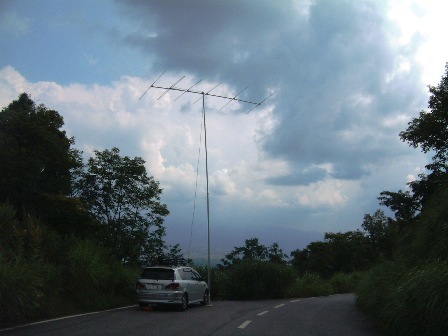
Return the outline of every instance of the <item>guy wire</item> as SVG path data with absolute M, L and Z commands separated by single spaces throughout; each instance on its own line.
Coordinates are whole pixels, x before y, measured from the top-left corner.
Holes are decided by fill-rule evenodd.
M 190 255 L 191 247 L 193 232 L 193 227 L 195 216 L 196 205 L 197 193 L 198 181 L 199 171 L 199 167 L 201 151 L 202 140 L 203 122 L 203 116 L 201 119 L 201 124 L 200 135 L 199 144 L 198 155 L 196 171 L 196 178 L 195 187 L 194 200 L 192 217 L 190 234 L 190 238 L 188 250 L 188 259 L 190 259 Z M 205 113 L 204 109 L 201 113 Z

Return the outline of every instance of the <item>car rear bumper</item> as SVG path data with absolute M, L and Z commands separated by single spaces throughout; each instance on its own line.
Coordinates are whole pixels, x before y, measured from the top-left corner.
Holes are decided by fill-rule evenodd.
M 149 304 L 153 303 L 162 304 L 182 304 L 182 298 L 184 293 L 182 291 L 166 292 L 155 292 L 139 291 L 138 296 L 139 304 Z

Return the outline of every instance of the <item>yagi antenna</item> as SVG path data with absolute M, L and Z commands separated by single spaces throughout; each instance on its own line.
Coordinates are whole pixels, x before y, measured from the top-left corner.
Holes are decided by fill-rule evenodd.
M 248 88 L 248 86 L 242 90 L 232 97 L 215 94 L 210 93 L 223 83 L 222 82 L 218 84 L 208 91 L 207 92 L 196 90 L 192 90 L 192 88 L 199 84 L 202 80 L 202 79 L 198 81 L 187 89 L 183 88 L 175 87 L 186 77 L 183 76 L 173 84 L 168 87 L 155 85 L 164 74 L 164 72 L 157 77 L 157 78 L 147 89 L 140 97 L 139 100 L 152 88 L 161 89 L 166 90 L 156 99 L 159 100 L 166 94 L 170 91 L 175 91 L 182 92 L 174 101 L 178 100 L 182 96 L 187 93 L 197 94 L 202 96 L 202 98 L 206 96 L 224 99 L 229 101 L 225 105 L 221 107 L 219 111 L 223 110 L 227 105 L 234 101 L 245 103 L 253 106 L 247 113 L 249 113 L 253 110 L 258 107 L 275 94 L 275 91 L 263 100 L 259 102 L 255 102 L 247 100 L 236 98 Z M 193 104 L 197 103 L 201 98 L 200 96 Z
M 212 91 L 222 84 L 222 82 L 219 83 L 214 87 L 207 92 L 206 95 L 207 95 Z M 200 99 L 201 101 L 201 97 L 193 103 L 194 104 L 198 102 Z
M 175 87 L 185 78 L 185 75 L 169 87 L 157 86 L 156 83 L 162 77 L 165 72 L 163 72 L 148 88 L 140 97 L 139 100 L 152 88 L 161 89 L 166 90 L 157 99 L 157 100 L 161 99 L 164 95 L 170 91 L 174 91 L 183 92 L 174 100 L 177 100 L 186 93 L 197 94 L 201 96 L 196 102 L 202 99 L 203 105 L 202 109 L 203 115 L 204 137 L 205 153 L 206 175 L 207 210 L 208 241 L 208 284 L 209 288 L 208 295 L 208 305 L 210 305 L 211 279 L 210 252 L 210 222 L 209 199 L 209 190 L 208 167 L 207 142 L 207 135 L 205 118 L 205 97 L 207 96 L 224 99 L 228 100 L 226 104 L 218 111 L 220 111 L 229 104 L 234 101 L 240 102 L 253 105 L 253 106 L 247 113 L 258 107 L 276 93 L 274 92 L 260 102 L 254 102 L 237 98 L 240 94 L 244 92 L 248 87 L 245 88 L 232 97 L 212 94 L 211 92 L 217 88 L 221 83 L 218 84 L 208 91 L 207 92 L 194 90 L 191 90 L 203 80 L 198 81 L 187 89 Z
M 154 84 L 162 77 L 165 72 L 165 70 L 163 73 L 159 75 L 159 76 L 148 88 L 140 97 L 139 99 L 140 101 L 142 97 L 148 92 L 151 87 L 154 87 Z
M 220 111 L 231 102 L 237 99 L 235 98 L 238 96 L 248 88 L 248 86 L 245 86 L 247 87 L 242 90 L 231 99 L 218 111 Z
M 253 110 L 259 106 L 268 99 L 273 96 L 276 92 L 275 90 L 274 92 L 269 95 L 269 96 L 265 98 L 260 102 L 256 105 L 250 110 L 247 112 L 245 113 L 247 114 L 251 112 Z
M 182 76 L 180 79 L 173 84 L 172 84 L 170 88 L 167 88 L 165 92 L 159 97 L 156 99 L 159 100 L 167 93 L 171 90 L 175 89 L 175 85 L 177 84 L 185 78 L 185 76 Z
M 202 81 L 202 79 L 200 80 L 194 84 L 189 88 L 185 91 L 179 96 L 173 101 L 176 101 L 177 100 L 185 94 L 185 93 L 190 92 L 191 89 Z

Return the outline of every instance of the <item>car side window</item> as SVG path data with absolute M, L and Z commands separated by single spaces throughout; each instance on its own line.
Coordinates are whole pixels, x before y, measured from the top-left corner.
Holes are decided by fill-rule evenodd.
M 193 270 L 192 271 L 192 275 L 194 280 L 200 281 L 201 280 L 201 276 L 200 275 L 197 271 Z
M 186 269 L 183 269 L 184 276 L 184 280 L 193 280 L 193 277 L 192 270 L 188 268 L 184 268 Z
M 186 277 L 183 269 L 178 269 L 178 273 L 180 277 L 181 280 L 186 280 Z

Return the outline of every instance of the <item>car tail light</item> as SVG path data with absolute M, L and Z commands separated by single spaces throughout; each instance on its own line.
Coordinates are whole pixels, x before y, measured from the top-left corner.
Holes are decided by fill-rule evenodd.
M 136 284 L 136 288 L 139 289 L 145 289 L 144 283 L 143 285 L 141 282 L 137 281 Z
M 171 283 L 166 286 L 165 285 L 165 289 L 174 290 L 178 289 L 180 286 L 180 284 L 178 283 L 173 283 L 175 282 Z

